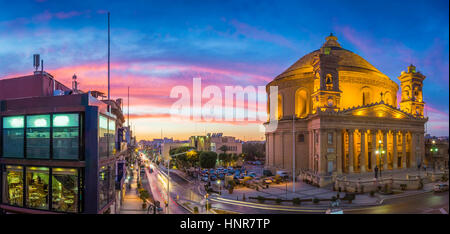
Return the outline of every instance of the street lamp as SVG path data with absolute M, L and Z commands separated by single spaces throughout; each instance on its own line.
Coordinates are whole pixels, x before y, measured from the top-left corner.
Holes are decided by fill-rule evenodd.
M 221 181 L 219 180 L 217 180 L 217 184 L 219 185 L 219 195 L 221 195 Z
M 436 169 L 435 163 L 436 157 L 435 159 L 436 155 L 437 151 L 438 153 L 438 148 L 436 146 L 436 142 L 434 139 L 432 142 L 432 147 L 430 149 L 431 154 L 433 162 L 433 172 L 435 172 L 435 167 Z
M 385 151 L 383 150 L 381 145 L 382 141 L 380 139 L 378 143 L 379 143 L 378 151 L 377 149 L 376 151 L 376 155 L 379 155 L 379 162 L 380 178 L 382 175 L 382 168 L 381 163 L 382 159 L 382 155 L 385 154 Z

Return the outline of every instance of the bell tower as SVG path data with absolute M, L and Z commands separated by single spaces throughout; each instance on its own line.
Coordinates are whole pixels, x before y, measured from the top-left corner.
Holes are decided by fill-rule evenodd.
M 425 78 L 425 76 L 419 72 L 416 71 L 416 67 L 412 64 L 407 68 L 407 72 L 403 71 L 399 77 L 401 89 L 401 96 L 400 109 L 405 112 L 417 117 L 424 117 L 424 105 L 422 93 L 423 81 Z
M 313 103 L 313 113 L 316 113 L 318 107 L 323 111 L 327 109 L 339 110 L 340 106 L 340 98 L 341 92 L 339 88 L 339 82 L 338 63 L 340 59 L 337 55 L 333 53 L 333 48 L 341 48 L 340 44 L 337 42 L 337 38 L 331 34 L 326 38 L 326 41 L 321 48 L 319 54 L 314 58 L 312 63 L 314 76 L 314 93 L 311 95 Z

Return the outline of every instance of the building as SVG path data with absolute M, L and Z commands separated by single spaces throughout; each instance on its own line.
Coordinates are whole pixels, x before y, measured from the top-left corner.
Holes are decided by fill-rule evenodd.
M 0 124 L 1 128 L 0 171 L 1 178 L 0 183 L 0 211 L 8 213 L 99 213 L 114 212 L 118 202 L 117 193 L 124 176 L 124 159 L 128 144 L 123 144 L 123 132 L 122 125 L 124 121 L 121 109 L 120 101 L 101 101 L 93 97 L 90 93 L 83 93 L 76 88 L 76 92 L 56 81 L 49 73 L 36 71 L 33 75 L 0 80 Z
M 449 142 L 448 138 L 440 137 L 430 137 L 425 140 L 425 157 L 424 164 L 427 168 L 434 169 L 443 170 L 448 169 L 449 165 Z
M 161 144 L 161 150 L 162 160 L 166 161 L 169 157 L 170 153 L 170 150 L 175 149 L 181 147 L 186 147 L 190 146 L 189 142 L 187 141 L 176 141 L 174 142 L 166 142 Z
M 220 148 L 225 145 L 227 149 L 226 153 L 231 154 L 238 154 L 236 155 L 242 154 L 242 142 L 235 139 L 235 137 L 229 136 L 223 136 L 223 133 L 209 133 L 205 136 L 191 136 L 189 140 L 190 144 L 194 148 L 199 151 L 212 151 L 218 154 L 224 152 Z
M 225 136 L 224 137 L 222 133 L 212 133 L 210 140 L 211 142 L 211 151 L 213 151 L 219 154 L 219 153 L 223 153 L 221 149 L 224 145 L 227 149 L 226 153 L 230 154 L 234 154 L 238 155 L 242 154 L 242 142 L 236 140 L 235 137 L 229 136 Z
M 400 84 L 400 103 L 397 107 L 397 95 L 399 87 L 395 82 L 357 54 L 343 48 L 336 37 L 331 34 L 320 48 L 304 56 L 265 86 L 270 98 L 270 87 L 278 86 L 278 95 L 274 96 L 279 108 L 273 115 L 279 123 L 275 131 L 266 131 L 266 167 L 271 170 L 283 169 L 293 171 L 293 155 L 295 155 L 295 174 L 307 173 L 317 180 L 320 187 L 332 182 L 333 176 L 374 174 L 375 168 L 382 170 L 399 170 L 414 169 L 423 159 L 425 153 L 424 142 L 424 126 L 428 119 L 423 113 L 425 103 L 422 96 L 422 87 L 425 77 L 412 64 L 398 77 Z M 293 153 L 293 142 L 295 142 L 295 152 Z

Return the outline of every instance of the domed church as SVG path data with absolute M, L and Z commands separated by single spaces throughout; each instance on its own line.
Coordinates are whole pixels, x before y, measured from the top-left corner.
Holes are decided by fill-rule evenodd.
M 270 120 L 264 124 L 266 128 L 266 167 L 273 171 L 280 170 L 295 171 L 296 176 L 303 173 L 309 173 L 322 186 L 333 182 L 331 178 L 341 175 L 373 173 L 377 170 L 416 170 L 424 158 L 424 125 L 428 119 L 424 115 L 424 104 L 422 94 L 424 76 L 412 65 L 400 74 L 400 100 L 398 105 L 397 95 L 399 88 L 396 83 L 360 56 L 344 48 L 340 45 L 336 36 L 330 34 L 321 48 L 304 56 L 266 85 L 269 107 L 270 99 L 277 100 L 278 107 Z M 278 90 L 277 98 L 270 98 L 270 90 L 271 86 L 276 86 Z M 272 121 L 277 121 L 277 129 L 269 132 L 267 126 Z M 270 117 L 270 107 L 267 111 Z

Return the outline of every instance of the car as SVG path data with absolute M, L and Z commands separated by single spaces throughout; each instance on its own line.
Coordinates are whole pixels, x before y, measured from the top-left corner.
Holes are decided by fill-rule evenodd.
M 211 181 L 213 181 L 217 180 L 217 177 L 215 175 L 211 175 L 210 178 Z
M 254 164 L 257 165 L 262 165 L 261 161 L 255 161 Z
M 203 176 L 201 180 L 205 182 L 208 182 L 209 179 L 208 176 Z
M 219 173 L 217 177 L 220 179 L 224 179 L 225 177 L 226 176 L 222 173 L 220 173 L 220 175 Z
M 290 178 L 289 177 L 289 176 L 288 172 L 281 170 L 279 171 L 278 171 L 275 173 L 284 179 Z
M 326 214 L 344 214 L 342 209 L 338 208 L 330 208 L 326 210 Z
M 252 172 L 247 175 L 254 178 L 256 177 L 256 174 L 253 172 Z
M 264 176 L 273 176 L 272 172 L 269 170 L 264 170 L 263 173 Z
M 449 189 L 449 185 L 447 184 L 441 183 L 439 184 L 435 184 L 434 187 L 434 192 L 442 192 L 450 190 Z
M 273 182 L 273 180 L 271 178 L 267 178 L 263 180 L 263 183 L 268 184 L 274 183 Z

